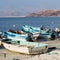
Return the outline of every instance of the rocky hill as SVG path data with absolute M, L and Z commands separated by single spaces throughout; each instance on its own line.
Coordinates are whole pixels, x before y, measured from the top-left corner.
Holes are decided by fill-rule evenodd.
M 60 10 L 44 10 L 46 11 L 41 11 L 36 13 L 32 13 L 28 14 L 29 17 L 33 17 L 42 16 L 60 16 Z
M 11 9 L 2 10 L 4 9 L 1 10 L 0 8 L 0 17 L 8 16 L 12 16 L 10 17 L 15 16 L 24 16 L 31 17 L 44 16 L 60 16 L 60 10 L 46 10 L 38 12 L 34 13 L 36 12 L 32 13 L 28 13 L 30 12 L 27 13 L 26 11 L 17 10 Z M 28 15 L 27 16 L 27 14 L 28 14 Z

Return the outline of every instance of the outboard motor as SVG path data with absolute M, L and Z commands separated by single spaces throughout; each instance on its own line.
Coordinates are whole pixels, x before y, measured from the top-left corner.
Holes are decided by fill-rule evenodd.
M 34 38 L 33 40 L 33 34 L 32 33 L 28 33 L 27 41 L 33 42 Z
M 45 28 L 42 24 L 40 28 L 42 30 L 44 30 Z
M 55 33 L 53 31 L 51 35 L 51 40 L 54 40 L 56 37 Z

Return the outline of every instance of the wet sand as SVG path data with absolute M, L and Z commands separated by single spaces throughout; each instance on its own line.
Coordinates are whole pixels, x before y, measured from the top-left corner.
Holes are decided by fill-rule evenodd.
M 56 40 L 52 41 L 49 41 L 45 42 L 47 41 L 41 43 L 55 44 L 54 46 L 58 47 L 56 48 L 58 49 L 49 49 L 47 53 L 36 55 L 26 55 L 18 53 L 13 52 L 5 49 L 5 48 L 0 46 L 0 60 L 60 60 L 60 40 Z

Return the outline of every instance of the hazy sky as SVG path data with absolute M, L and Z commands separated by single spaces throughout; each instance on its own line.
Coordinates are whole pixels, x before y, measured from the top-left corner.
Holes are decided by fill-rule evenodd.
M 37 11 L 44 9 L 44 10 L 47 9 L 60 9 L 60 0 L 0 0 L 0 9 L 21 9 L 22 12 L 22 10 L 29 11 L 27 10 L 32 11 L 34 11 L 39 10 Z

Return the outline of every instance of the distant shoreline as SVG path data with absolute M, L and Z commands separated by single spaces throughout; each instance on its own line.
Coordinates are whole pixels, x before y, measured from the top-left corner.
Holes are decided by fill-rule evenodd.
M 60 16 L 0 16 L 0 18 L 19 18 L 30 17 L 60 17 Z
M 0 16 L 0 18 L 16 18 L 23 17 L 27 17 L 25 16 Z

